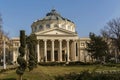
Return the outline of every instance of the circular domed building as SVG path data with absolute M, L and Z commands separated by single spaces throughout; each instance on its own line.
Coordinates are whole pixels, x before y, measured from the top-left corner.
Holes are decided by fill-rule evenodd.
M 77 44 L 78 36 L 75 30 L 75 26 L 76 27 L 74 23 L 70 20 L 61 16 L 54 8 L 53 10 L 52 10 L 48 13 L 46 15 L 43 19 L 40 19 L 34 22 L 33 22 L 31 27 L 32 29 L 32 33 L 36 33 L 34 34 L 38 37 L 37 38 L 39 44 L 37 46 L 37 52 L 38 62 L 43 61 L 61 61 L 59 62 L 64 61 L 76 61 L 77 57 Z
M 73 21 L 70 20 L 61 16 L 55 9 L 53 9 L 48 13 L 47 13 L 45 17 L 41 19 L 34 21 L 31 26 L 32 30 L 32 33 L 36 35 L 38 43 L 36 48 L 37 56 L 37 61 L 40 62 L 52 62 L 56 61 L 60 62 L 67 61 L 84 61 L 82 62 L 90 61 L 90 56 L 89 56 L 87 51 L 85 50 L 86 46 L 86 42 L 90 40 L 89 38 L 79 38 L 77 33 L 75 29 L 76 27 Z M 19 38 L 16 38 L 12 39 L 14 51 L 13 49 L 13 62 L 16 62 L 17 60 L 17 56 L 19 55 L 19 51 L 20 42 Z M 27 54 L 26 57 L 28 56 Z
M 45 18 L 38 20 L 34 22 L 33 23 L 31 27 L 32 27 L 32 31 L 33 33 L 36 32 L 44 31 L 49 29 L 58 28 L 73 32 L 75 32 L 75 24 L 70 20 L 61 16 L 59 13 L 58 14 L 54 8 L 53 10 L 50 11 L 52 12 L 47 13 Z

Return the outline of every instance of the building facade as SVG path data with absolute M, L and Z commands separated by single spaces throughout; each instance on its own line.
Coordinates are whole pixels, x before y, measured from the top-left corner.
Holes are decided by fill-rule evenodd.
M 56 62 L 71 61 L 89 61 L 91 60 L 88 52 L 85 50 L 86 46 L 86 42 L 87 42 L 91 39 L 87 38 L 79 38 L 79 37 L 76 31 L 76 27 L 74 23 L 70 20 L 61 16 L 54 8 L 53 10 L 46 14 L 46 16 L 42 19 L 40 19 L 33 22 L 31 26 L 32 32 L 33 33 L 36 35 L 38 43 L 36 46 L 37 60 L 38 62 L 42 62 L 44 61 L 49 62 L 53 62 L 58 61 Z M 15 62 L 17 60 L 17 56 L 19 55 L 18 49 L 20 45 L 19 38 L 14 38 L 12 39 L 13 45 L 13 61 Z
M 3 61 L 4 52 L 4 48 L 5 48 L 6 60 L 6 62 L 10 62 L 8 61 L 13 59 L 11 59 L 12 54 L 10 52 L 10 46 L 11 48 L 10 40 L 1 30 L 0 33 L 0 63 L 4 62 Z

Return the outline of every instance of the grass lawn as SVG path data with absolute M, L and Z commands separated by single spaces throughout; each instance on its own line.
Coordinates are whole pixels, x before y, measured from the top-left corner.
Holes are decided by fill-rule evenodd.
M 59 75 L 70 74 L 68 73 L 72 72 L 78 73 L 84 70 L 88 70 L 93 71 L 94 70 L 98 71 L 109 70 L 120 70 L 120 68 L 116 67 L 108 67 L 97 65 L 92 65 L 88 66 L 38 66 L 37 68 L 30 72 L 27 70 L 26 71 L 24 75 L 23 76 L 24 79 L 29 80 L 54 80 L 54 77 Z M 0 74 L 0 80 L 16 80 L 18 77 L 16 74 L 15 70 L 11 70 L 13 71 L 10 71 Z

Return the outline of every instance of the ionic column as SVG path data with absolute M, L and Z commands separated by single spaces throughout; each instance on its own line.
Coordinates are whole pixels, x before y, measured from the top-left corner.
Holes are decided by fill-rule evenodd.
M 37 47 L 37 62 L 40 62 L 40 58 L 39 47 L 39 42 L 38 40 Z
M 47 40 L 44 40 L 44 60 L 46 63 L 47 59 Z
M 60 50 L 59 55 L 59 60 L 61 63 L 62 59 L 62 40 L 59 40 L 59 52 Z
M 67 40 L 67 61 L 69 61 L 69 40 Z
M 80 61 L 80 41 L 78 41 L 78 61 Z
M 13 60 L 12 58 L 13 62 L 17 61 L 17 60 L 16 56 L 15 51 L 17 49 L 13 48 L 13 56 L 12 54 Z M 13 47 L 15 47 L 15 44 L 13 44 Z M 17 52 L 18 52 L 18 51 L 17 50 Z
M 51 57 L 51 61 L 54 61 L 54 40 L 52 40 L 52 50 Z
M 73 48 L 74 50 L 73 53 L 74 51 L 73 56 L 73 61 L 76 61 L 76 41 L 73 42 L 74 47 Z

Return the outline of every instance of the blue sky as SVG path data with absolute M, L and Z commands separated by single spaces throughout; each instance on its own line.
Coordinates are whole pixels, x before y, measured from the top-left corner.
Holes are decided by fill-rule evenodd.
M 50 11 L 51 9 L 55 8 L 62 16 L 67 18 L 73 21 L 76 25 L 76 30 L 78 33 L 80 37 L 87 37 L 89 36 L 89 32 L 93 32 L 97 34 L 100 34 L 100 29 L 101 29 L 105 26 L 108 21 L 114 18 L 120 17 L 120 0 L 0 0 L 0 13 L 2 14 L 3 22 L 3 27 L 4 31 L 9 32 L 9 36 L 12 37 L 19 36 L 19 30 L 24 29 L 26 32 L 26 34 L 30 34 L 31 32 L 31 26 L 32 22 L 38 19 L 45 17 L 46 13 Z

